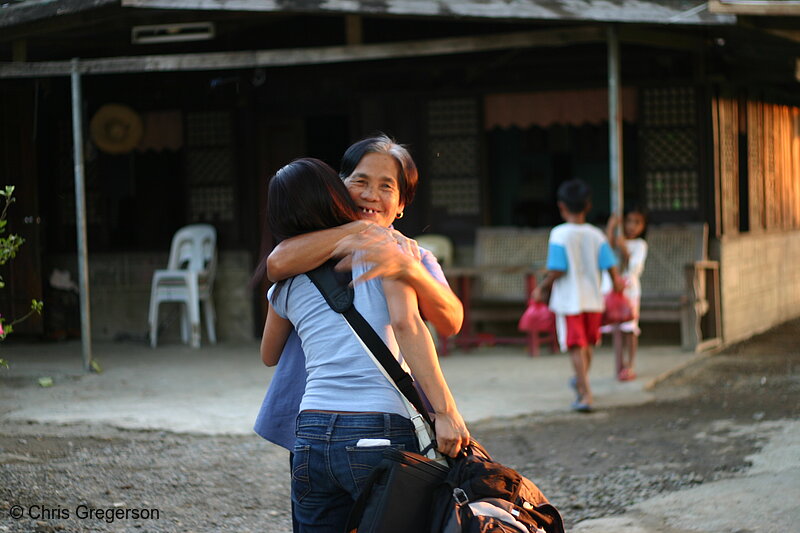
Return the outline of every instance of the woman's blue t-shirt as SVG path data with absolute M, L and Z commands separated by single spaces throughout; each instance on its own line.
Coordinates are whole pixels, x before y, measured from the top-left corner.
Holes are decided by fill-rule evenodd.
M 307 377 L 305 357 L 297 331 L 292 331 L 286 343 L 255 422 L 254 431 L 265 439 L 290 450 L 295 446 L 295 423 L 305 391 Z M 446 285 L 447 281 L 438 262 L 430 251 L 421 249 L 422 263 L 436 280 Z M 343 318 L 339 317 L 343 329 L 350 335 L 354 335 L 347 327 Z M 369 363 L 375 365 L 369 358 Z

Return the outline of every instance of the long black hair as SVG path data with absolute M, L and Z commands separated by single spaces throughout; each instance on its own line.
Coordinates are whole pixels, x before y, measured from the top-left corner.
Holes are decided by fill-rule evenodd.
M 344 184 L 333 169 L 322 161 L 312 158 L 302 158 L 293 161 L 278 170 L 269 182 L 267 201 L 268 225 L 277 242 L 293 236 L 334 227 L 353 221 L 358 219 L 357 209 Z
M 372 153 L 385 154 L 391 156 L 396 162 L 398 166 L 398 184 L 400 200 L 403 206 L 407 207 L 411 204 L 414 198 L 418 182 L 418 171 L 415 163 L 406 147 L 397 143 L 385 134 L 380 133 L 375 136 L 363 139 L 353 144 L 347 149 L 342 158 L 339 176 L 343 180 L 352 174 L 365 155 Z

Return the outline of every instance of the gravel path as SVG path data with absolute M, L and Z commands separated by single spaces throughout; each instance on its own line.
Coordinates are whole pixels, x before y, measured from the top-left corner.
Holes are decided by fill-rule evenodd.
M 800 335 L 800 320 L 695 365 L 657 387 L 658 401 L 641 406 L 606 410 L 587 415 L 567 414 L 488 421 L 471 426 L 472 432 L 496 458 L 533 479 L 563 513 L 568 528 L 583 519 L 618 514 L 632 504 L 655 495 L 730 477 L 748 466 L 747 456 L 759 449 L 763 439 L 750 428 L 768 421 L 800 418 L 800 354 L 794 342 Z M 157 432 L 127 431 L 99 427 L 5 424 L 0 429 L 0 531 L 27 532 L 73 531 L 192 532 L 220 531 L 290 533 L 288 453 L 254 436 L 214 437 Z M 19 521 L 9 517 L 21 507 L 25 515 Z M 84 516 L 93 508 L 95 516 Z

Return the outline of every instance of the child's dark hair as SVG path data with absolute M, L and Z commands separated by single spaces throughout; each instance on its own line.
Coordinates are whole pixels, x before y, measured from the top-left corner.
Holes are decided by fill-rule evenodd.
M 644 223 L 644 228 L 639 236 L 639 238 L 645 239 L 648 227 L 649 221 L 649 213 L 647 209 L 643 206 L 639 204 L 635 204 L 630 207 L 626 207 L 624 211 L 625 217 L 629 214 L 633 213 L 637 213 L 642 216 Z M 624 218 L 623 223 L 624 225 Z
M 302 158 L 293 161 L 278 170 L 269 183 L 267 202 L 268 224 L 277 242 L 293 236 L 342 225 L 358 219 L 357 209 L 344 184 L 333 169 L 322 161 L 312 158 Z
M 558 201 L 563 202 L 570 213 L 577 214 L 586 211 L 590 204 L 592 193 L 591 188 L 587 183 L 580 179 L 571 179 L 561 184 L 557 191 L 557 197 Z

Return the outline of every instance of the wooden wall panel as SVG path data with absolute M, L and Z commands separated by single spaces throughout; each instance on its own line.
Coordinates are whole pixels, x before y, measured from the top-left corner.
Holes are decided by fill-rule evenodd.
M 723 234 L 730 235 L 738 233 L 739 223 L 738 144 L 738 104 L 736 100 L 728 98 L 720 98 L 718 102 L 719 112 L 719 143 L 718 147 L 720 167 L 720 203 Z
M 800 228 L 800 108 L 788 106 L 762 103 L 751 103 L 753 109 L 760 106 L 762 119 L 761 132 L 757 132 L 755 123 L 749 133 L 748 142 L 754 145 L 759 144 L 763 152 L 758 163 L 757 149 L 750 147 L 750 153 L 753 159 L 749 162 L 751 194 L 758 189 L 757 180 L 761 180 L 763 184 L 763 221 L 766 229 L 793 229 Z M 751 214 L 758 208 L 751 204 Z M 749 115 L 760 115 L 755 111 Z
M 781 156 L 780 160 L 782 179 L 783 219 L 783 228 L 788 229 L 795 227 L 794 222 L 794 217 L 797 207 L 795 200 L 794 187 L 795 177 L 792 173 L 792 157 L 791 150 L 793 135 L 793 129 L 791 108 L 788 106 L 780 106 L 781 128 L 781 137 L 780 141 L 781 151 Z
M 791 174 L 794 185 L 795 199 L 795 207 L 793 219 L 795 228 L 800 228 L 800 108 L 796 107 L 792 109 L 792 132 L 791 151 L 792 157 Z
M 715 98 L 712 102 L 711 106 L 712 124 L 712 138 L 713 146 L 712 150 L 713 162 L 713 188 L 714 204 L 713 208 L 715 236 L 719 238 L 722 234 L 722 221 L 721 216 L 722 208 L 721 204 L 720 185 L 721 175 L 720 152 L 718 148 L 720 143 L 720 120 L 719 99 Z
M 771 230 L 779 227 L 780 221 L 780 214 L 779 197 L 777 187 L 775 142 L 776 132 L 776 126 L 775 115 L 773 111 L 773 106 L 764 105 L 764 136 L 763 140 L 764 152 L 764 187 L 765 193 L 764 197 L 766 217 L 766 228 Z
M 775 110 L 776 118 L 776 136 L 775 140 L 776 144 L 776 165 L 777 191 L 780 209 L 780 218 L 779 227 L 785 229 L 788 227 L 787 222 L 790 214 L 789 205 L 790 200 L 788 193 L 789 178 L 786 165 L 787 159 L 787 154 L 786 147 L 789 133 L 786 129 L 787 122 L 786 111 L 786 106 L 776 106 Z
M 765 227 L 764 180 L 764 148 L 763 144 L 764 130 L 763 103 L 749 101 L 747 107 L 748 141 L 748 170 L 749 192 L 749 210 L 750 232 L 762 231 Z
M 800 229 L 800 107 L 796 107 L 748 100 L 746 108 L 748 188 L 750 231 Z M 717 181 L 718 203 L 723 232 L 730 234 L 734 223 L 738 222 L 732 201 L 737 190 L 732 180 L 738 181 L 738 170 L 732 162 L 729 133 L 736 125 L 735 111 L 721 98 L 715 102 L 714 109 L 715 177 Z

